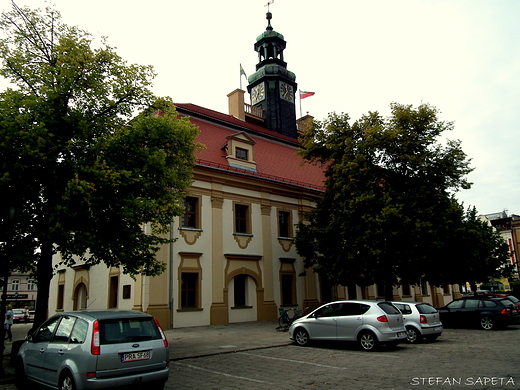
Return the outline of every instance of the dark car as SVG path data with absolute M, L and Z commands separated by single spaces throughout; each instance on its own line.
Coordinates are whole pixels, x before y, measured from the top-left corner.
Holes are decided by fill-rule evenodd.
M 484 296 L 476 296 L 472 297 L 466 297 L 455 300 L 443 307 L 437 309 L 440 315 L 440 319 L 444 326 L 472 327 L 477 326 L 485 330 L 489 330 L 500 327 L 504 327 L 520 323 L 520 313 L 512 301 L 507 298 L 491 298 Z
M 514 296 L 509 294 L 501 293 L 487 293 L 482 295 L 486 296 L 484 297 L 495 298 L 506 298 L 512 301 L 517 307 L 520 312 L 520 300 Z

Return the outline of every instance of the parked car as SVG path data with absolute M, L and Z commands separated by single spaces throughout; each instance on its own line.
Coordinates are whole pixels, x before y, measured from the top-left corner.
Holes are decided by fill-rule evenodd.
M 491 298 L 481 295 L 478 296 L 461 298 L 453 301 L 443 307 L 437 309 L 440 315 L 441 322 L 446 326 L 478 326 L 485 330 L 490 330 L 499 327 L 505 327 L 509 325 L 520 323 L 520 314 L 514 303 L 507 298 Z
M 520 311 L 520 300 L 514 296 L 509 294 L 501 293 L 488 293 L 483 295 L 486 297 L 490 297 L 491 298 L 495 297 L 502 298 L 506 298 L 512 301 L 515 305 Z
M 24 322 L 25 320 L 25 316 L 24 318 L 25 312 L 25 310 L 23 309 L 14 309 L 12 310 L 13 314 L 13 322 L 16 323 Z
M 159 324 L 152 316 L 137 311 L 128 311 L 106 310 L 98 311 L 65 312 L 54 315 L 38 328 L 32 335 L 28 336 L 20 348 L 15 363 L 15 384 L 19 390 L 31 388 L 30 381 L 62 390 L 69 389 L 101 389 L 143 383 L 149 389 L 163 389 L 169 373 L 169 355 L 168 342 Z
M 294 321 L 289 328 L 289 337 L 301 346 L 308 345 L 311 340 L 328 340 L 351 341 L 357 342 L 364 351 L 373 351 L 379 343 L 384 343 L 389 346 L 394 346 L 401 342 L 406 341 L 407 334 L 404 325 L 403 317 L 399 310 L 389 302 L 356 300 L 332 302 L 325 304 L 308 314 Z
M 442 334 L 443 328 L 442 324 L 440 320 L 438 311 L 428 303 L 422 302 L 411 302 L 397 301 L 392 303 L 400 310 L 403 315 L 405 327 L 407 331 L 407 341 L 410 343 L 417 343 L 423 340 L 434 341 Z

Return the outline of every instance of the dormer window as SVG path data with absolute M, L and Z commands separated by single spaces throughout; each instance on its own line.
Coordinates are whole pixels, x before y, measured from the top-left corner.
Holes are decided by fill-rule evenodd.
M 238 147 L 236 147 L 235 150 L 235 157 L 238 159 L 248 161 L 248 151 L 249 150 Z
M 231 167 L 256 172 L 256 162 L 254 161 L 253 148 L 256 143 L 246 132 L 240 132 L 227 137 L 227 144 L 223 149 L 227 151 L 226 159 Z

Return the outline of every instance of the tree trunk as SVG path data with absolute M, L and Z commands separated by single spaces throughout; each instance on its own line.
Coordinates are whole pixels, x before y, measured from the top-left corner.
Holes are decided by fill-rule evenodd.
M 40 259 L 38 262 L 36 271 L 37 277 L 37 282 L 38 288 L 36 306 L 35 315 L 33 325 L 33 329 L 37 329 L 48 317 L 48 304 L 50 288 L 50 283 L 53 276 L 52 264 L 53 250 L 53 246 L 52 242 L 46 242 L 42 243 Z
M 393 284 L 389 283 L 390 284 L 385 284 L 385 300 L 388 301 L 392 301 L 394 300 L 393 291 Z

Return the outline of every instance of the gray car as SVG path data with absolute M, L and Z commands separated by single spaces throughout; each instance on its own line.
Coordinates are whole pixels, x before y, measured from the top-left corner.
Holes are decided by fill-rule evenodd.
M 32 334 L 26 338 L 17 355 L 15 366 L 15 382 L 18 390 L 31 388 L 30 381 L 61 390 L 101 389 L 143 383 L 149 389 L 163 389 L 169 373 L 169 355 L 168 342 L 158 323 L 152 316 L 137 311 L 126 311 L 109 310 L 105 311 L 84 311 L 59 313 L 51 317 Z
M 294 321 L 289 328 L 289 338 L 302 346 L 307 345 L 311 340 L 352 341 L 357 342 L 364 351 L 373 351 L 379 343 L 384 343 L 388 346 L 394 346 L 401 342 L 406 341 L 407 334 L 404 325 L 403 317 L 399 310 L 389 302 L 362 300 L 351 300 L 327 303 L 312 312 Z
M 436 309 L 429 304 L 424 302 L 409 302 L 400 301 L 396 302 L 392 302 L 401 312 L 403 315 L 407 332 L 407 341 L 410 343 L 417 343 L 423 340 L 434 341 L 442 334 L 443 326 L 440 320 L 440 316 Z

